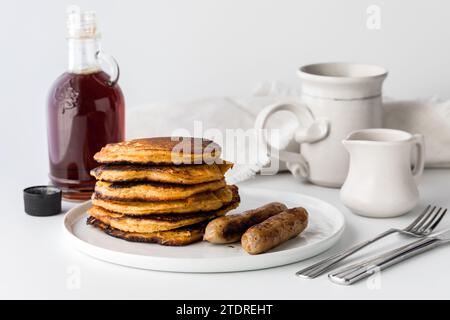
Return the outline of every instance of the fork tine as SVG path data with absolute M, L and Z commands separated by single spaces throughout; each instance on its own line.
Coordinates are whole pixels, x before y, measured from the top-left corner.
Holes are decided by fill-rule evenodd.
M 418 232 L 418 231 L 430 218 L 434 217 L 436 208 L 438 207 L 434 206 L 433 207 L 430 211 L 427 212 L 427 213 L 416 225 L 412 227 L 410 231 L 413 232 Z
M 426 222 L 424 222 L 420 228 L 419 227 L 418 232 L 422 233 L 426 233 L 428 231 L 429 227 L 433 225 L 434 221 L 440 217 L 441 213 L 443 210 L 440 206 L 435 213 L 434 211 L 434 214 L 429 216 Z
M 440 217 L 437 218 L 434 222 L 429 228 L 430 233 L 432 231 L 433 231 L 440 222 L 444 216 L 445 216 L 447 212 L 447 208 L 445 208 L 445 210 L 441 213 Z
M 408 231 L 418 223 L 428 211 L 430 209 L 431 205 L 427 205 L 427 206 L 419 216 L 409 225 L 404 229 Z
M 431 207 L 431 205 L 428 205 L 422 213 L 408 226 L 403 230 L 407 231 L 411 231 L 422 219 L 429 211 Z M 436 208 L 434 207 L 433 207 L 432 211 Z

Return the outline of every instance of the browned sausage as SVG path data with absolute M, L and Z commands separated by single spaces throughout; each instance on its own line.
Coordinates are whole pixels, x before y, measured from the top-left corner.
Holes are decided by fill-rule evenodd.
M 250 227 L 261 222 L 274 215 L 279 213 L 287 208 L 284 204 L 276 202 L 272 202 L 256 209 L 246 211 L 241 214 L 236 214 L 220 217 L 213 220 L 207 225 L 203 239 L 209 242 L 218 244 L 221 243 L 230 243 L 239 241 L 243 233 Z
M 299 207 L 286 210 L 269 218 L 262 222 L 248 229 L 242 236 L 241 243 L 244 250 L 251 254 L 257 254 L 265 252 L 298 235 L 307 227 L 308 221 L 308 212 L 303 208 Z

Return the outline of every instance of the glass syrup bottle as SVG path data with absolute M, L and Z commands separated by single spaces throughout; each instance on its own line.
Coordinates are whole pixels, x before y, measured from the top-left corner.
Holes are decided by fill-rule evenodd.
M 57 79 L 50 90 L 48 98 L 47 123 L 50 170 L 49 177 L 52 183 L 63 190 L 63 197 L 68 200 L 84 200 L 90 198 L 94 188 L 95 180 L 90 174 L 90 170 L 98 166 L 93 157 L 105 144 L 124 141 L 124 97 L 118 84 L 119 72 L 118 66 L 114 59 L 101 51 L 95 13 L 87 11 L 82 12 L 78 7 L 70 7 L 68 11 L 67 28 L 67 35 L 69 52 L 68 61 L 68 70 Z M 108 74 L 103 71 L 100 66 L 101 61 L 109 65 L 111 70 Z

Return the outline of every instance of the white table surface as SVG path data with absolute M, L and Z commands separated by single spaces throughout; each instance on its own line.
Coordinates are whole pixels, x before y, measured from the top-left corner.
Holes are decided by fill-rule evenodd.
M 400 227 L 410 222 L 428 202 L 450 207 L 450 170 L 427 170 L 422 179 L 420 188 L 422 200 L 418 208 L 411 213 L 395 219 L 371 219 L 357 216 L 348 211 L 340 202 L 338 190 L 314 186 L 297 182 L 288 174 L 261 177 L 242 183 L 242 186 L 269 188 L 307 194 L 328 201 L 343 211 L 347 222 L 346 230 L 340 242 L 327 252 L 311 259 L 286 266 L 257 271 L 214 274 L 189 274 L 158 272 L 128 268 L 96 260 L 72 249 L 64 239 L 62 228 L 63 215 L 43 218 L 30 217 L 23 212 L 21 187 L 45 182 L 45 172 L 39 168 L 23 167 L 21 174 L 17 176 L 17 170 L 4 170 L 3 177 L 7 183 L 0 184 L 0 194 L 3 200 L 0 216 L 0 240 L 2 257 L 0 261 L 0 298 L 46 298 L 69 299 L 76 298 L 197 299 L 347 299 L 432 298 L 450 298 L 450 247 L 441 247 L 381 273 L 380 277 L 361 282 L 349 287 L 333 284 L 324 276 L 314 280 L 303 280 L 294 276 L 294 272 L 328 255 L 381 232 L 391 226 Z M 450 218 L 446 217 L 439 228 L 450 227 Z M 381 246 L 386 247 L 393 241 L 401 240 L 395 237 Z M 72 204 L 64 203 L 64 210 L 70 208 Z

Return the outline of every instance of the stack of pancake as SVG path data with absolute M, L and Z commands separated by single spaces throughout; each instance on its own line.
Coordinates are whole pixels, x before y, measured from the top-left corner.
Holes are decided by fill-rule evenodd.
M 197 138 L 180 138 L 162 137 L 135 140 L 107 145 L 93 157 L 102 165 L 92 170 L 91 174 L 98 180 L 92 198 L 93 206 L 88 212 L 90 216 L 87 223 L 99 228 L 110 235 L 130 241 L 159 243 L 165 245 L 185 245 L 201 240 L 207 223 L 212 219 L 225 214 L 239 205 L 239 197 L 237 187 L 232 185 L 226 185 L 224 174 L 233 165 L 220 159 L 221 147 L 209 140 Z

